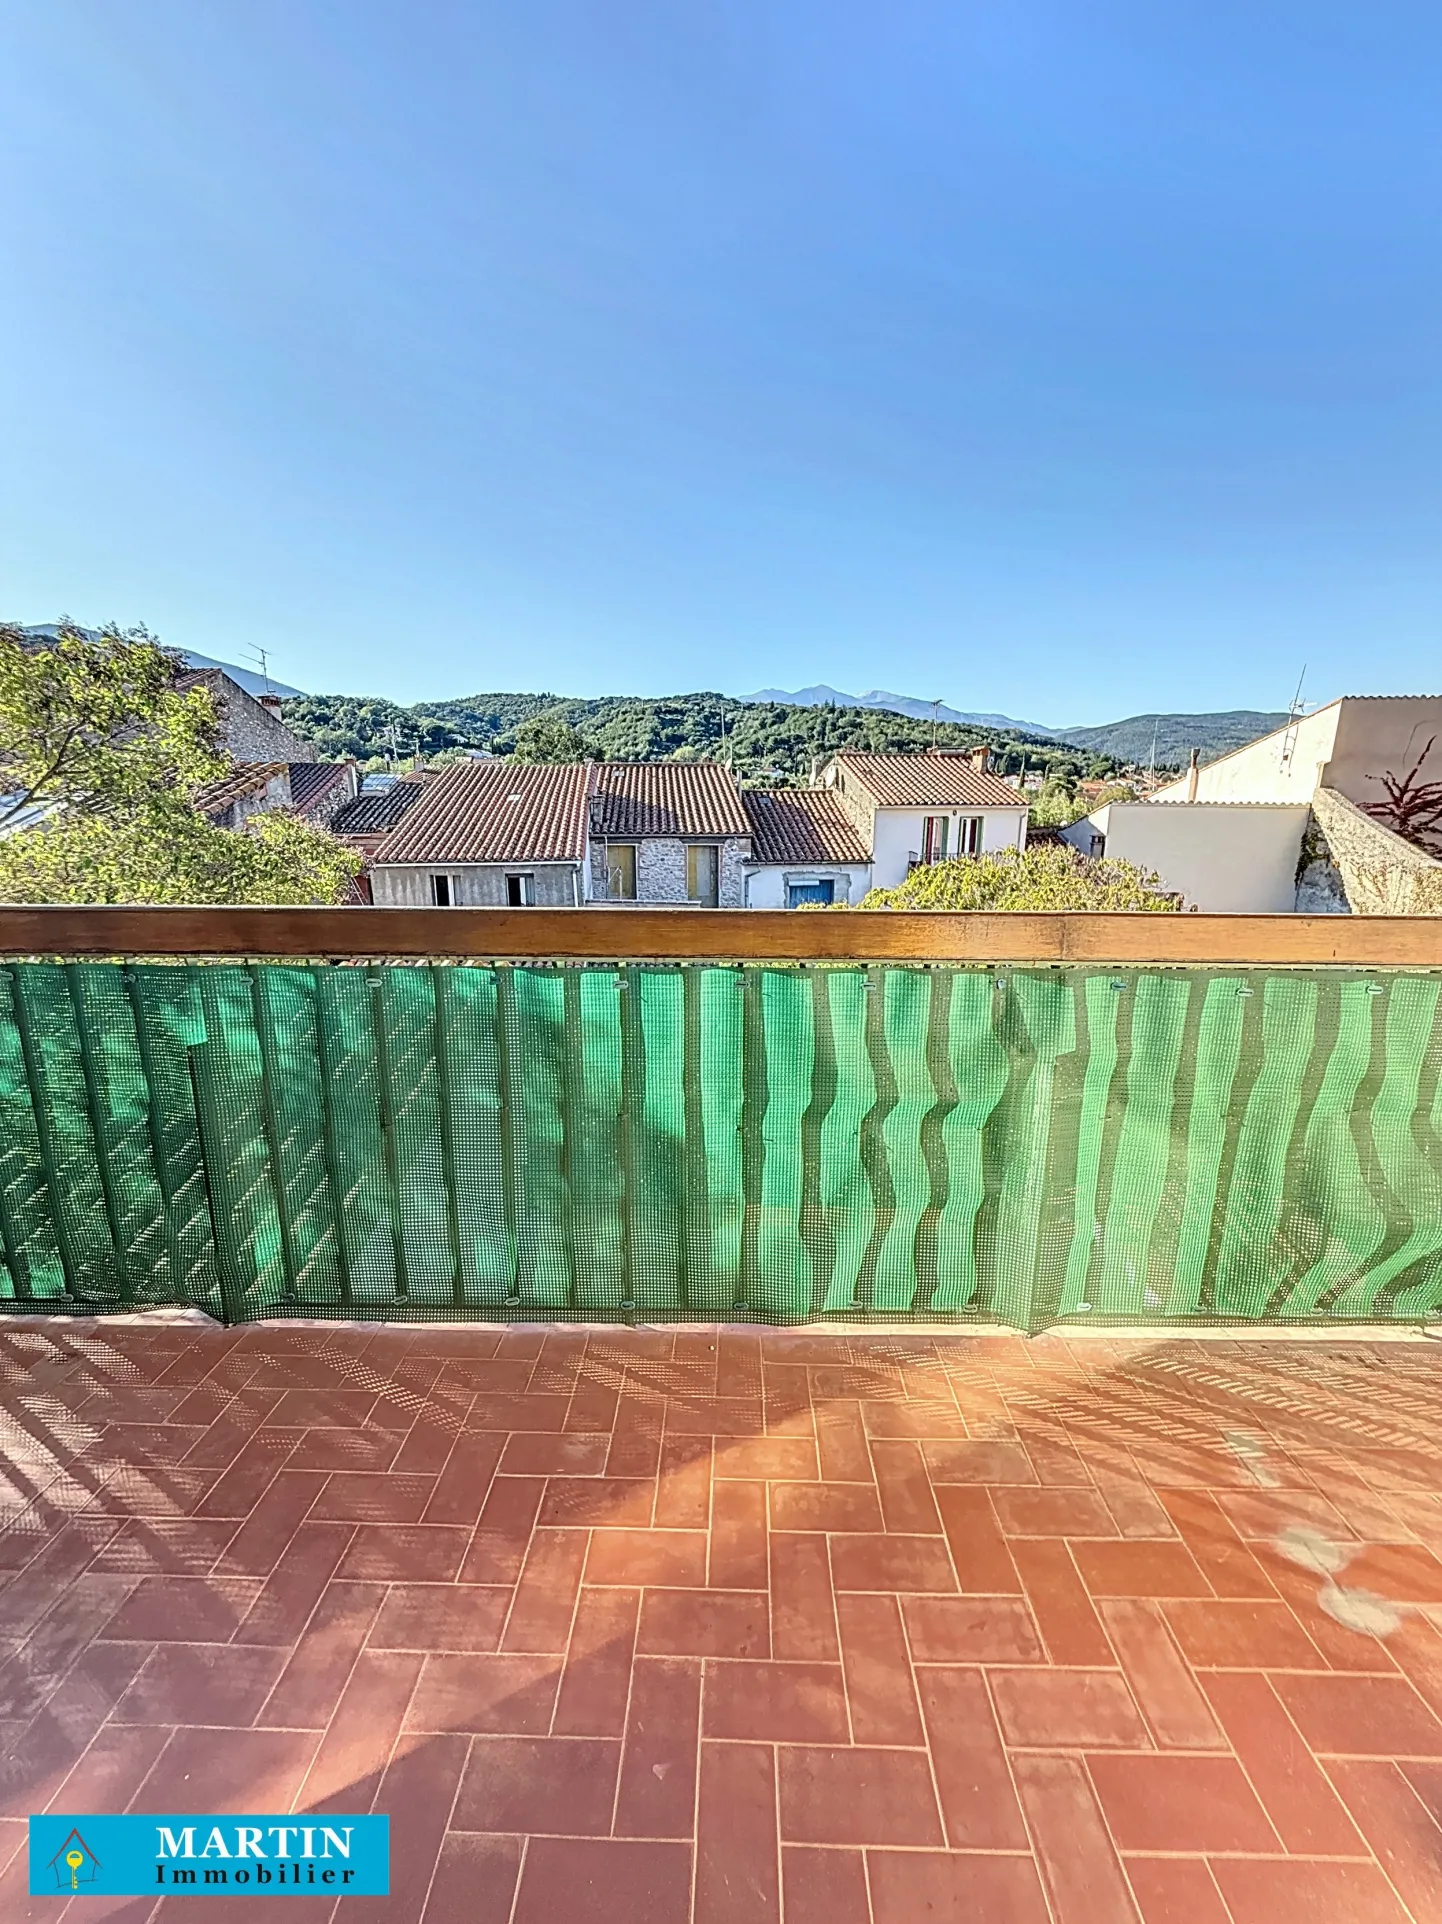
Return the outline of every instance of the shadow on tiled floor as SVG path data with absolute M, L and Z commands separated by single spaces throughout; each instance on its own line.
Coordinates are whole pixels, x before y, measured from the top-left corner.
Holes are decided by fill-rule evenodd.
M 1366 1924 L 1442 1918 L 1442 1478 L 1442 1352 L 1432 1346 L 828 1337 L 756 1331 L 626 1332 L 269 1328 L 233 1332 L 162 1322 L 0 1326 L 0 1919 L 220 1917 L 196 1899 L 27 1898 L 23 1817 L 38 1810 L 390 1811 L 394 1894 L 385 1900 L 288 1897 L 283 1917 L 402 1924 L 915 1924 L 1227 1924 Z M 229 1899 L 224 1920 L 278 1916 L 269 1900 Z

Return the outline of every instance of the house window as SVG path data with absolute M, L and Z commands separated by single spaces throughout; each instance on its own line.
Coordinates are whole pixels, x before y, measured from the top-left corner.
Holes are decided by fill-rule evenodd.
M 819 879 L 814 881 L 790 883 L 787 888 L 787 907 L 793 909 L 813 904 L 830 905 L 834 902 L 835 883 L 833 879 Z
M 514 907 L 534 905 L 534 875 L 527 874 L 507 874 L 506 879 L 506 898 L 508 906 Z
M 689 899 L 703 906 L 715 908 L 718 904 L 719 850 L 716 845 L 694 844 L 688 846 L 686 851 L 687 891 Z
M 983 817 L 959 817 L 957 824 L 956 852 L 958 856 L 975 856 L 981 853 L 982 843 Z
M 637 895 L 637 850 L 635 844 L 611 844 L 606 845 L 607 896 L 614 900 L 635 900 Z
M 446 907 L 453 905 L 452 879 L 449 875 L 435 874 L 430 877 L 432 900 L 435 906 Z
M 948 847 L 949 817 L 941 816 L 926 816 L 923 820 L 923 827 L 921 859 L 923 863 L 933 863 L 946 859 Z

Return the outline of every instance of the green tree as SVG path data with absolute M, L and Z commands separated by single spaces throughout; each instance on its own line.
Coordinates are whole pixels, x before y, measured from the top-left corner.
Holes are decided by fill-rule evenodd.
M 218 722 L 209 692 L 201 685 L 185 693 L 177 688 L 178 665 L 145 630 L 106 630 L 97 642 L 65 626 L 54 645 L 33 646 L 13 626 L 0 631 L 0 831 L 37 809 L 79 809 L 92 818 L 111 818 L 144 806 L 158 791 L 193 790 L 224 775 L 226 764 L 218 745 Z
M 253 816 L 239 832 L 216 827 L 184 797 L 166 797 L 150 808 L 105 820 L 76 811 L 0 839 L 0 901 L 46 904 L 321 904 L 338 902 L 361 865 L 355 853 L 328 833 L 282 811 Z
M 29 646 L 15 629 L 0 629 L 0 830 L 0 900 L 37 903 L 319 903 L 339 901 L 360 865 L 357 856 L 331 835 L 287 813 L 254 816 L 241 833 L 218 828 L 196 806 L 196 796 L 231 766 L 218 747 L 218 720 L 207 689 L 179 690 L 179 665 L 142 630 L 105 632 L 97 642 L 67 630 L 53 647 Z
M 552 764 L 582 762 L 596 758 L 596 747 L 573 725 L 562 720 L 538 718 L 523 723 L 517 730 L 514 739 L 513 760 L 525 763 L 548 763 Z
M 1074 784 L 1063 777 L 1050 774 L 1032 800 L 1030 810 L 1030 821 L 1036 827 L 1066 827 L 1086 811 L 1086 805 L 1079 799 Z
M 1090 860 L 1064 844 L 1039 844 L 1027 848 L 918 866 L 896 889 L 872 889 L 858 906 L 864 910 L 1015 911 L 1097 910 L 1110 911 L 1173 912 L 1180 906 L 1176 897 L 1163 892 L 1159 877 L 1121 859 Z

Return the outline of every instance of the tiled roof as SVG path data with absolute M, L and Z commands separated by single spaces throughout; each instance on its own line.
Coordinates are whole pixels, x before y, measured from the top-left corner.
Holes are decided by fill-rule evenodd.
M 992 773 L 976 769 L 964 754 L 891 755 L 843 752 L 835 757 L 837 765 L 869 793 L 878 805 L 885 807 L 967 807 L 1020 809 L 1027 805 L 1024 795 Z
M 378 852 L 385 864 L 579 861 L 586 856 L 588 765 L 526 765 L 493 761 L 457 763 L 439 772 L 426 783 L 420 797 Z
M 835 793 L 822 789 L 780 789 L 743 792 L 743 805 L 751 825 L 754 860 L 761 863 L 869 863 L 870 856 L 860 832 Z
M 275 778 L 289 775 L 289 763 L 237 763 L 231 773 L 199 791 L 196 797 L 196 806 L 208 815 L 219 815 L 236 803 L 266 789 Z
M 749 836 L 751 829 L 733 772 L 723 764 L 712 762 L 617 762 L 597 764 L 593 771 L 593 819 L 596 834 L 608 837 L 698 835 Z
M 338 810 L 330 825 L 333 833 L 344 837 L 384 835 L 396 826 L 419 798 L 423 790 L 422 782 L 401 780 L 384 789 L 361 793 Z
M 310 762 L 289 764 L 292 805 L 299 812 L 306 813 L 320 804 L 332 790 L 346 780 L 352 764 L 346 761 L 336 762 Z

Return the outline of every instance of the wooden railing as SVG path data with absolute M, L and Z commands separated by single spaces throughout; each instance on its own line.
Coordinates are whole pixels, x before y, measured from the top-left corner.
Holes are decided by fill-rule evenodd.
M 1075 964 L 1393 968 L 1442 969 L 1442 917 L 1050 913 L 973 914 L 632 909 L 530 909 L 130 907 L 10 907 L 0 908 L 0 955 L 52 957 L 441 957 L 518 960 L 674 960 Z

